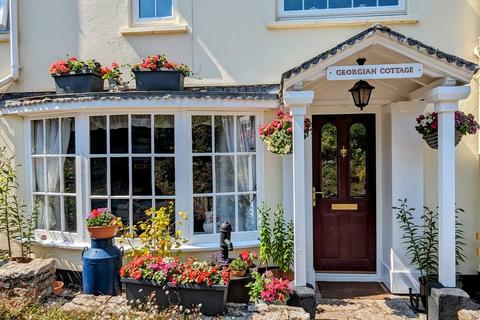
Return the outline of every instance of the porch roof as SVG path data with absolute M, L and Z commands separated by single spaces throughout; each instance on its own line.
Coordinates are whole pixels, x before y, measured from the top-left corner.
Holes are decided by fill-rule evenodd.
M 163 106 L 172 106 L 194 104 L 217 107 L 224 105 L 240 105 L 250 104 L 270 108 L 277 107 L 279 102 L 278 92 L 279 84 L 267 84 L 265 85 L 235 86 L 219 86 L 189 87 L 182 91 L 154 91 L 148 92 L 142 91 L 102 92 L 67 94 L 56 94 L 52 92 L 42 92 L 12 93 L 0 98 L 0 113 L 5 114 L 50 111 L 65 108 L 74 108 L 82 106 L 89 106 L 98 107 L 100 103 L 106 107 L 139 105 L 148 107 Z
M 373 35 L 379 35 L 397 42 L 408 47 L 415 48 L 421 53 L 435 58 L 445 63 L 468 73 L 474 74 L 479 71 L 479 66 L 476 64 L 454 55 L 446 53 L 445 52 L 431 46 L 425 44 L 415 39 L 405 36 L 405 35 L 380 24 L 376 24 L 332 48 L 322 53 L 283 73 L 281 77 L 280 88 L 280 96 L 285 89 L 285 82 L 286 80 L 307 70 L 313 66 L 325 61 L 332 57 L 361 42 Z

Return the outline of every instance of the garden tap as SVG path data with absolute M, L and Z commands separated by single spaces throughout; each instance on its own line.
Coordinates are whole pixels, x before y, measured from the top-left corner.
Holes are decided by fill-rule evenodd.
M 227 261 L 229 260 L 228 255 L 228 251 L 232 251 L 233 250 L 233 246 L 231 240 L 231 235 L 232 229 L 231 224 L 227 221 L 225 221 L 220 227 L 220 253 L 222 254 L 222 258 Z

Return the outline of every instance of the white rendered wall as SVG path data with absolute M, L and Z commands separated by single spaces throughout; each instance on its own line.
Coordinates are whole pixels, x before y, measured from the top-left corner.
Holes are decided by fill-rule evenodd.
M 423 189 L 424 183 L 423 158 L 424 142 L 414 129 L 416 118 L 425 108 L 425 102 L 397 102 L 385 107 L 383 119 L 385 120 L 384 127 L 384 149 L 383 160 L 384 170 L 383 225 L 383 252 L 382 279 L 393 293 L 408 293 L 408 288 L 418 289 L 417 279 L 418 275 L 415 269 L 410 266 L 410 261 L 405 252 L 405 246 L 402 239 L 403 233 L 396 218 L 396 213 L 391 207 L 399 205 L 398 199 L 403 199 L 407 198 L 409 207 L 415 208 L 415 217 L 418 223 L 423 211 L 424 200 Z M 411 128 L 411 130 L 404 129 Z

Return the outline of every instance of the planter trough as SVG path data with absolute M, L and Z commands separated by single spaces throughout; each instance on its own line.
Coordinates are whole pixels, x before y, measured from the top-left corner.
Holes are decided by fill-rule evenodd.
M 200 310 L 203 315 L 212 316 L 219 315 L 224 313 L 227 298 L 228 286 L 220 285 L 208 286 L 204 285 L 186 284 L 185 285 L 179 284 L 175 285 L 171 283 L 157 283 L 153 281 L 142 280 L 138 280 L 127 278 L 120 279 L 124 283 L 126 291 L 126 297 L 129 304 L 134 306 L 141 304 L 146 303 L 153 294 L 156 305 L 160 308 L 165 308 L 172 304 L 180 305 L 186 308 L 190 308 L 195 307 L 201 304 Z
M 184 89 L 184 75 L 179 71 L 134 71 L 137 91 L 180 91 Z
M 57 94 L 75 93 L 98 92 L 103 91 L 104 81 L 99 74 L 90 72 L 90 73 L 73 74 L 61 75 L 53 75 L 56 87 Z

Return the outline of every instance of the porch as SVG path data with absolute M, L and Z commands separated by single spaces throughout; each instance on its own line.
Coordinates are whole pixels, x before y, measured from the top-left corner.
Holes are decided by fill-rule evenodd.
M 425 194 L 437 189 L 439 221 L 439 280 L 445 287 L 455 287 L 455 161 L 454 116 L 459 107 L 459 103 L 470 95 L 470 82 L 477 69 L 476 65 L 428 46 L 383 26 L 376 25 L 283 74 L 280 93 L 284 104 L 290 111 L 294 119 L 294 149 L 292 157 L 285 157 L 283 161 L 283 201 L 295 224 L 295 280 L 297 287 L 321 281 L 382 281 L 392 293 L 408 293 L 408 287 L 418 291 L 418 273 L 410 263 L 402 238 L 403 234 L 392 207 L 396 206 L 398 199 L 408 199 L 408 205 L 416 210 L 415 219 L 418 224 L 425 202 Z M 355 80 L 335 81 L 327 80 L 327 68 L 333 66 L 353 66 L 358 58 L 366 58 L 368 65 L 422 64 L 423 72 L 415 77 L 372 77 L 367 81 L 375 87 L 368 105 L 363 111 L 354 106 L 349 91 Z M 363 123 L 358 119 L 366 114 L 373 118 L 372 129 L 366 128 L 372 147 L 366 147 L 365 171 L 369 171 L 363 181 L 364 194 L 357 197 L 352 196 L 349 164 L 343 164 L 351 147 L 346 136 L 351 137 L 351 133 L 340 128 L 339 124 Z M 432 157 L 421 137 L 414 129 L 418 115 L 432 109 L 439 113 L 438 153 L 434 157 L 438 162 L 437 172 L 433 175 L 429 166 L 425 166 L 426 157 Z M 325 124 L 334 124 L 338 139 L 332 149 L 339 151 L 333 158 L 336 162 L 334 184 L 339 189 L 325 190 L 325 177 L 321 169 L 323 165 L 321 152 L 322 136 L 321 128 L 325 128 Z M 305 116 L 313 119 L 314 125 L 313 136 L 303 141 L 303 126 Z M 331 200 L 322 197 L 329 190 Z M 320 239 L 321 233 L 329 235 Z M 352 122 L 347 119 L 358 117 Z

